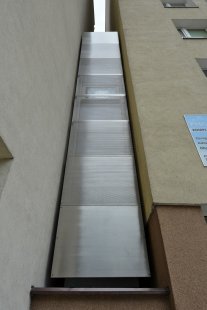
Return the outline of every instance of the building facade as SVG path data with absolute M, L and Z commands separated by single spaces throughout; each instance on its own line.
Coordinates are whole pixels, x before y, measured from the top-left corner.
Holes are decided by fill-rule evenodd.
M 146 221 L 148 229 L 155 283 L 159 286 L 168 286 L 170 290 L 169 298 L 171 307 L 175 309 L 205 309 L 207 304 L 206 295 L 207 252 L 206 247 L 207 229 L 201 206 L 206 204 L 207 197 L 206 184 L 206 167 L 203 166 L 188 130 L 184 118 L 184 114 L 206 114 L 207 108 L 205 99 L 207 92 L 207 79 L 197 60 L 206 58 L 207 44 L 205 33 L 205 24 L 207 15 L 206 1 L 194 1 L 190 3 L 186 1 L 128 1 L 113 1 L 112 20 L 115 29 L 119 30 L 122 47 L 122 53 L 129 99 L 129 105 L 140 176 Z M 199 38 L 192 38 L 184 39 L 179 30 L 186 27 L 190 32 L 197 31 Z M 204 31 L 203 38 L 199 30 Z
M 184 119 L 185 114 L 207 114 L 207 78 L 205 73 L 207 60 L 207 2 L 203 0 L 111 0 L 111 31 L 117 31 L 119 35 L 131 127 L 141 195 L 151 273 L 151 279 L 137 289 L 129 288 L 108 289 L 72 290 L 54 287 L 48 278 L 51 265 L 50 261 L 59 202 L 59 191 L 68 131 L 68 125 L 71 113 L 82 32 L 93 30 L 92 2 L 88 1 L 1 1 L 1 44 L 0 50 L 2 63 L 1 85 L 0 142 L 1 195 L 0 200 L 0 266 L 1 272 L 0 301 L 0 309 L 28 309 L 30 301 L 30 289 L 33 284 L 37 289 L 32 289 L 31 310 L 56 309 L 93 309 L 192 310 L 196 309 L 205 310 L 207 306 L 207 229 L 203 211 L 207 203 L 206 170 L 200 159 Z
M 30 302 L 30 293 L 31 285 L 47 285 L 47 268 L 50 255 L 50 248 L 58 201 L 58 195 L 70 116 L 73 98 L 81 36 L 83 31 L 93 31 L 93 8 L 92 1 L 83 0 L 75 1 L 37 0 L 33 1 L 4 1 L 0 2 L 1 44 L 0 50 L 1 58 L 1 65 L 0 134 L 1 138 L 0 175 L 0 271 L 1 275 L 0 294 L 0 310 L 28 309 Z

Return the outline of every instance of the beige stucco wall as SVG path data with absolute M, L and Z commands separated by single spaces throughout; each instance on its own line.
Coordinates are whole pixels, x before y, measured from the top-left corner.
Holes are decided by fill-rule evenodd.
M 203 167 L 183 118 L 183 114 L 207 114 L 207 80 L 194 58 L 207 58 L 207 40 L 182 40 L 172 21 L 174 19 L 207 19 L 207 3 L 203 1 L 196 1 L 199 5 L 199 9 L 165 9 L 159 0 L 138 1 L 112 0 L 112 21 L 113 29 L 119 30 L 123 59 L 134 142 L 138 164 L 146 217 L 148 221 L 148 237 L 151 261 L 152 280 L 157 287 L 170 287 L 170 299 L 172 309 L 206 309 L 206 271 L 206 224 L 200 208 L 196 205 L 207 202 L 206 177 L 207 170 Z M 152 212 L 152 205 L 156 206 Z
M 207 3 L 201 0 L 197 1 L 199 9 L 165 9 L 160 0 L 119 0 L 115 0 L 112 24 L 114 29 L 118 30 L 120 34 L 126 75 L 126 84 L 131 78 L 131 85 L 128 86 L 130 107 L 135 141 L 139 146 L 138 153 L 141 178 L 145 200 L 148 204 L 146 214 L 149 215 L 152 204 L 198 204 L 207 202 L 206 179 L 207 170 L 203 167 L 183 118 L 183 114 L 192 114 L 207 113 L 206 99 L 207 95 L 207 80 L 194 58 L 207 58 L 207 40 L 182 40 L 172 21 L 174 19 L 207 19 Z
M 3 190 L 0 199 L 0 271 L 1 276 L 0 287 L 0 309 L 11 310 L 24 310 L 29 308 L 29 293 L 31 285 L 40 286 L 44 285 L 50 244 L 64 153 L 72 101 L 81 35 L 83 31 L 90 31 L 89 21 L 93 24 L 92 16 L 93 12 L 92 1 L 88 0 L 1 0 L 0 5 L 0 129 L 0 134 L 14 158 L 9 163 L 11 167 L 5 167 L 6 162 L 0 161 L 1 174 L 0 179 L 0 186 Z

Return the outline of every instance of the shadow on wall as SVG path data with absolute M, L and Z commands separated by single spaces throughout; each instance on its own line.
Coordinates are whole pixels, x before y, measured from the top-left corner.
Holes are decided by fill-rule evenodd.
M 7 178 L 10 168 L 12 161 L 10 160 L 14 158 L 13 157 L 11 153 L 8 149 L 2 138 L 0 136 L 0 197 L 2 192 L 7 179 Z

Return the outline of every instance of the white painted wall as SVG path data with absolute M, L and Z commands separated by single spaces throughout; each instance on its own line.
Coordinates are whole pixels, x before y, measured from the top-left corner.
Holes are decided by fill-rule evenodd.
M 93 10 L 89 5 L 92 1 L 88 0 L 1 0 L 0 5 L 0 125 L 0 134 L 14 157 L 11 163 L 10 170 L 6 168 L 6 178 L 0 200 L 0 310 L 25 310 L 29 308 L 29 293 L 31 285 L 40 286 L 44 285 L 53 222 L 56 205 L 68 124 L 71 108 L 81 33 L 85 31 L 91 31 L 88 27 L 88 19 Z M 0 175 L 0 186 L 2 178 L 5 175 Z M 1 160 L 0 165 L 5 165 Z

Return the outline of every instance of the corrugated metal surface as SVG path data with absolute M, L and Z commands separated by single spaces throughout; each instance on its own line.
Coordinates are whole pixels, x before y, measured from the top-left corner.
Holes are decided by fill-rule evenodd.
M 69 149 L 68 156 L 100 156 L 115 155 L 119 156 L 124 155 L 132 155 L 132 146 L 130 136 L 130 130 L 129 126 L 128 121 L 124 122 L 115 122 L 95 121 L 93 122 L 74 122 L 72 126 L 70 138 Z
M 147 259 L 142 243 L 144 238 L 141 220 L 141 214 L 140 209 L 135 206 L 116 206 L 112 207 L 106 206 L 71 206 L 71 207 L 61 207 L 58 231 L 58 239 L 56 244 L 56 248 L 54 260 L 53 277 L 119 277 L 142 277 L 146 276 L 146 271 L 148 267 L 146 263 Z
M 83 96 L 96 97 L 96 98 L 100 96 L 125 96 L 125 90 L 123 78 L 122 76 L 79 76 L 77 81 L 76 96 Z
M 75 157 L 69 158 L 66 168 L 64 184 L 63 188 L 61 205 L 109 205 L 113 206 L 120 205 L 138 205 L 139 201 L 136 179 L 136 175 L 133 157 L 129 156 L 123 157 L 94 157 L 91 156 L 87 157 Z
M 103 99 L 101 98 L 76 98 L 74 106 L 73 117 L 73 121 L 78 121 L 101 120 L 128 120 L 128 115 L 125 97 L 113 98 L 107 98 L 107 97 Z
M 146 277 L 150 276 L 145 240 L 140 202 L 128 116 L 125 92 L 117 33 L 84 33 L 77 84 L 73 118 L 63 187 L 60 212 L 52 272 L 52 278 L 133 278 Z
M 78 75 L 81 76 L 88 75 L 86 76 L 95 75 L 121 75 L 123 74 L 121 60 L 119 59 L 108 59 L 110 58 L 104 59 L 93 59 L 87 58 L 89 59 L 85 59 L 81 58 L 80 61 Z

